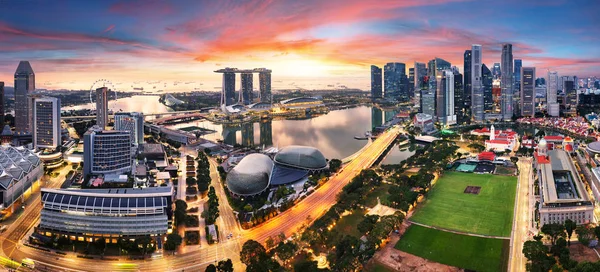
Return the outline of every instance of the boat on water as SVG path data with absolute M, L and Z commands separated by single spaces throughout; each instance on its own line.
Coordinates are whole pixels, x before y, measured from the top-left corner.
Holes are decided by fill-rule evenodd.
M 375 138 L 370 131 L 366 131 L 368 132 L 365 132 L 364 136 L 355 136 L 353 137 L 357 140 L 368 140 L 370 138 Z

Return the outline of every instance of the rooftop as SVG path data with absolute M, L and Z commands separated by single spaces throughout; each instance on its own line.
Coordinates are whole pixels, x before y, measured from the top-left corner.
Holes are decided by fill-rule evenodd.
M 231 193 L 238 195 L 254 195 L 259 194 L 268 188 L 273 166 L 273 162 L 270 157 L 259 153 L 254 153 L 246 156 L 228 173 L 226 180 L 227 187 Z
M 160 196 L 173 196 L 173 188 L 169 186 L 164 187 L 133 188 L 107 189 L 58 189 L 42 188 L 42 192 L 50 193 L 63 194 L 84 196 L 107 197 L 137 197 Z
M 542 190 L 544 203 L 562 203 L 588 201 L 589 199 L 570 156 L 563 150 L 557 149 L 548 152 L 550 163 L 538 164 L 541 172 Z

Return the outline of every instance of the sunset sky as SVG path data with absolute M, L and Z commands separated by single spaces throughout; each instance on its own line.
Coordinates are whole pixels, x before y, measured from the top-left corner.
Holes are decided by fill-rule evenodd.
M 193 81 L 206 83 L 201 88 L 212 90 L 220 84 L 220 75 L 212 72 L 223 67 L 252 68 L 264 67 L 272 69 L 275 88 L 294 84 L 311 89 L 326 84 L 338 84 L 365 89 L 369 86 L 371 64 L 382 65 L 387 62 L 405 62 L 411 68 L 415 61 L 425 62 L 437 56 L 445 59 L 462 68 L 462 53 L 474 43 L 483 44 L 484 62 L 490 66 L 500 61 L 501 43 L 513 43 L 514 57 L 523 59 L 523 66 L 536 66 L 539 76 L 544 76 L 546 69 L 557 70 L 561 75 L 600 76 L 600 0 L 574 0 L 570 1 L 488 0 L 366 1 L 361 0 L 213 1 L 35 1 L 31 0 L 13 1 L 0 0 L 0 80 L 12 85 L 14 72 L 20 60 L 29 60 L 36 73 L 38 88 L 88 89 L 94 80 L 104 78 L 129 86 L 137 81 Z

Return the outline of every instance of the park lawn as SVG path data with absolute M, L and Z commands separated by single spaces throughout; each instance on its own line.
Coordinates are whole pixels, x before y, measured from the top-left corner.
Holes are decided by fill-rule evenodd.
M 386 205 L 390 204 L 387 198 L 389 194 L 388 191 L 391 186 L 391 185 L 386 183 L 382 183 L 380 186 L 376 187 L 373 191 L 368 194 L 367 194 L 366 198 L 363 202 L 365 206 L 371 208 L 377 205 L 377 197 L 379 197 L 381 204 Z
M 444 264 L 477 271 L 506 271 L 508 258 L 509 240 L 505 239 L 501 239 L 485 238 L 458 234 L 424 227 L 416 225 L 411 225 L 394 248 L 426 259 Z
M 340 233 L 344 235 L 350 235 L 359 238 L 363 235 L 357 229 L 358 224 L 363 220 L 366 213 L 366 211 L 361 209 L 354 209 L 351 214 L 343 216 L 337 223 L 331 231 L 333 233 Z
M 494 236 L 509 237 L 511 233 L 514 203 L 516 191 L 517 178 L 512 176 L 502 176 L 487 174 L 480 174 L 453 172 L 445 172 L 443 177 L 439 179 L 428 195 L 426 201 L 421 204 L 410 220 L 422 224 L 463 232 Z M 480 186 L 481 190 L 478 195 L 464 193 L 466 186 Z

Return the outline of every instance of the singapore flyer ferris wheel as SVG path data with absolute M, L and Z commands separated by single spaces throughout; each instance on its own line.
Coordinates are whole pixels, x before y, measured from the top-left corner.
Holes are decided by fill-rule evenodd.
M 90 102 L 95 109 L 96 103 L 96 90 L 105 86 L 108 90 L 107 94 L 108 98 L 110 98 L 110 94 L 112 91 L 112 96 L 114 96 L 114 100 L 117 100 L 117 91 L 115 85 L 110 81 L 106 79 L 101 79 L 97 80 L 91 85 L 89 94 Z M 111 99 L 106 99 L 109 100 Z

